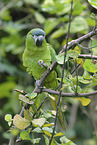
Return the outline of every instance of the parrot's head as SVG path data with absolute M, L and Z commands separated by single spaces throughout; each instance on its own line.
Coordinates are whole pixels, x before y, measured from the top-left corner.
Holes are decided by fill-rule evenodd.
M 37 47 L 41 47 L 43 42 L 45 38 L 45 33 L 42 29 L 36 28 L 38 29 L 34 29 L 32 33 L 32 36 L 35 41 Z
M 45 39 L 45 33 L 42 29 L 36 28 L 34 29 L 32 29 L 27 35 L 27 39 L 29 40 L 30 38 L 30 42 L 32 42 L 34 46 L 39 47 L 41 47 Z
M 44 51 L 47 46 L 47 44 L 45 38 L 45 33 L 42 29 L 38 28 L 34 28 L 36 29 L 32 29 L 27 35 L 26 42 L 26 49 L 32 53 L 34 53 L 38 51 L 38 52 L 42 51 L 40 52 Z

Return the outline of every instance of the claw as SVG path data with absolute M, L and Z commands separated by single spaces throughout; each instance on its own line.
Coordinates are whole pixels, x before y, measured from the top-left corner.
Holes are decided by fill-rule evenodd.
M 38 80 L 37 79 L 36 84 L 38 88 L 40 87 L 40 83 L 38 82 L 41 80 Z
M 43 60 L 39 60 L 38 63 L 41 67 L 42 68 L 44 67 L 42 66 L 47 67 L 48 67 L 46 63 L 43 62 Z
M 41 80 L 37 80 L 36 83 L 37 87 L 40 89 L 44 88 L 42 87 L 40 87 L 40 83 L 38 82 Z

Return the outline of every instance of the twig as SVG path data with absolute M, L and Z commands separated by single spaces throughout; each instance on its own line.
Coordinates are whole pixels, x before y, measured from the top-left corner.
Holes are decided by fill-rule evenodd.
M 94 92 L 84 93 L 77 93 L 79 94 L 71 93 L 67 93 L 61 92 L 61 97 L 62 96 L 63 97 L 73 97 L 71 98 L 76 97 L 86 97 L 86 98 L 93 95 L 97 94 L 97 91 L 92 91 Z M 42 92 L 46 92 L 50 94 L 59 95 L 60 93 L 59 91 L 57 91 L 49 89 L 44 88 L 43 87 Z M 37 92 L 40 92 L 40 89 L 37 89 Z
M 89 59 L 93 59 L 97 60 L 97 56 L 92 55 L 91 57 L 91 55 L 83 54 L 79 54 L 78 58 Z
M 5 11 L 11 7 L 12 6 L 12 2 L 9 3 L 3 7 L 0 11 L 0 16 L 3 12 L 4 14 L 4 10 Z
M 89 49 L 87 50 L 97 47 L 97 45 L 93 46 L 88 48 L 89 47 L 85 47 L 80 44 L 78 44 L 81 48 L 85 49 Z
M 37 111 L 39 111 L 47 97 L 47 95 L 43 100 L 39 107 L 38 107 Z M 37 113 L 34 113 L 32 118 L 34 118 L 36 114 Z
M 74 67 L 74 69 L 71 73 L 71 76 L 73 74 L 80 65 L 81 64 L 77 64 L 76 70 Z
M 78 83 L 78 74 L 77 65 L 77 61 L 75 59 L 76 63 L 75 61 L 75 66 L 76 70 L 75 68 L 76 72 L 76 83 L 75 94 L 77 95 Z

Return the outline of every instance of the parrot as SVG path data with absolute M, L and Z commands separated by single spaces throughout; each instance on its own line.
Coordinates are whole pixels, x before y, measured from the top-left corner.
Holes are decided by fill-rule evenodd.
M 35 29 L 30 30 L 30 32 L 28 32 L 26 39 L 26 47 L 23 54 L 23 64 L 26 68 L 28 73 L 32 76 L 33 76 L 36 81 L 38 81 L 42 76 L 42 75 L 51 64 L 56 58 L 56 54 L 55 51 L 51 45 L 47 43 L 45 37 L 45 33 L 42 29 L 38 28 L 33 28 Z M 58 85 L 57 74 L 55 70 L 53 70 L 47 77 L 44 83 L 44 87 L 54 89 L 59 86 Z M 63 120 L 61 109 L 59 111 L 59 116 L 58 114 L 59 121 L 63 129 L 64 127 L 65 129 L 65 124 Z M 51 100 L 52 101 L 51 103 L 54 110 L 56 110 L 56 107 L 57 105 L 55 101 Z M 57 102 L 58 101 L 58 97 L 59 96 L 55 95 L 54 96 Z

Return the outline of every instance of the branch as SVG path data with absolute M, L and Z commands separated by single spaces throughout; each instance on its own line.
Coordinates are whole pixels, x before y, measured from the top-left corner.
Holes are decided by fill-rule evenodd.
M 68 44 L 67 50 L 72 49 L 77 45 L 84 41 L 85 40 L 97 34 L 97 29 L 94 30 L 94 28 L 92 31 L 87 34 L 83 36 L 78 38 L 78 39 L 73 40 L 70 42 Z M 66 48 L 66 45 L 64 45 L 63 49 L 58 53 L 60 53 L 64 52 Z
M 93 59 L 97 60 L 97 56 L 84 54 L 79 54 L 78 58 L 89 59 Z
M 90 49 L 97 47 L 97 45 L 93 46 L 88 48 L 89 47 L 85 47 L 80 44 L 78 44 L 81 48 L 89 50 Z
M 97 94 L 97 91 L 92 91 L 94 92 L 84 93 L 76 93 L 78 94 L 72 93 L 67 93 L 61 92 L 61 97 L 62 96 L 63 97 L 87 97 Z M 60 93 L 59 91 L 57 91 L 49 89 L 44 88 L 43 87 L 42 92 L 46 92 L 50 94 L 59 95 Z M 37 91 L 37 93 L 40 92 L 40 89 L 37 89 L 36 93 Z

